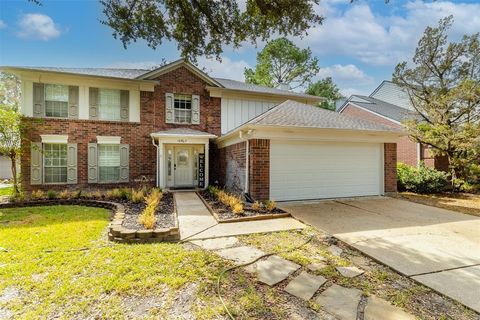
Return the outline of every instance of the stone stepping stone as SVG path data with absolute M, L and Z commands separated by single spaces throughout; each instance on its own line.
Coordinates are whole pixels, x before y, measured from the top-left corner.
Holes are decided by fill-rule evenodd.
M 358 276 L 364 273 L 365 271 L 358 268 L 354 266 L 349 266 L 347 267 L 336 267 L 336 270 L 343 276 L 349 278 L 353 278 Z
M 291 280 L 284 290 L 289 293 L 299 298 L 307 301 L 311 299 L 315 293 L 326 281 L 325 277 L 312 275 L 304 271 L 292 280 Z
M 311 271 L 315 272 L 320 271 L 327 267 L 328 265 L 328 264 L 321 262 L 314 262 L 316 263 L 311 263 L 305 267 Z
M 341 256 L 341 255 L 343 251 L 344 250 L 339 247 L 335 245 L 332 245 L 328 247 L 328 251 L 333 255 L 337 256 Z
M 194 240 L 190 242 L 206 250 L 218 250 L 233 247 L 239 244 L 239 242 L 238 238 L 234 237 L 221 237 L 223 238 L 218 238 L 202 240 Z
M 256 267 L 257 275 L 259 281 L 268 285 L 272 286 L 284 280 L 291 274 L 300 268 L 301 266 L 290 261 L 274 255 L 269 257 L 265 260 L 257 262 Z
M 236 247 L 223 249 L 216 251 L 221 257 L 226 259 L 231 260 L 238 265 L 246 263 L 251 262 L 265 254 L 264 252 L 253 247 L 245 246 Z
M 366 306 L 364 312 L 364 320 L 415 320 L 416 318 L 397 307 L 392 305 L 388 302 L 375 296 L 372 296 L 368 298 Z
M 357 316 L 357 308 L 361 298 L 362 293 L 360 290 L 347 288 L 334 284 L 328 288 L 319 295 L 315 300 L 326 311 L 332 314 L 341 320 L 356 320 Z

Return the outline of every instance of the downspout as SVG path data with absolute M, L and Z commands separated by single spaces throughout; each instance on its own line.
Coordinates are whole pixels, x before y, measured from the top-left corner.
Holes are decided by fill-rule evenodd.
M 249 139 L 251 136 L 253 132 L 253 130 L 248 130 L 246 134 L 242 131 L 239 132 L 239 138 L 244 141 L 246 142 L 246 146 L 245 157 L 246 157 L 245 162 L 245 181 L 244 192 L 246 196 L 246 197 L 250 198 L 249 193 Z
M 156 138 L 152 137 L 152 143 L 156 148 L 156 186 L 159 187 L 159 152 L 158 147 L 159 149 L 159 144 L 155 144 L 155 139 Z

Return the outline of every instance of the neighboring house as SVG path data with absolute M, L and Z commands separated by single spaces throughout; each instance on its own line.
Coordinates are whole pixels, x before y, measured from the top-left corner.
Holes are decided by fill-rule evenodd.
M 31 125 L 22 144 L 22 187 L 28 190 L 40 189 L 91 188 L 133 186 L 145 183 L 165 188 L 204 188 L 210 183 L 218 183 L 238 192 L 247 192 L 255 199 L 289 200 L 374 195 L 396 191 L 396 141 L 403 133 L 395 128 L 357 119 L 314 107 L 322 98 L 299 93 L 247 84 L 237 81 L 210 77 L 188 62 L 179 60 L 153 70 L 10 67 L 2 67 L 2 71 L 13 72 L 21 78 L 23 91 L 21 111 Z
M 4 155 L 0 154 L 0 180 L 11 179 L 12 179 L 13 175 L 12 177 L 11 161 L 9 157 Z
M 384 81 L 369 96 L 353 95 L 346 101 L 342 105 L 337 112 L 347 115 L 389 126 L 396 128 L 402 128 L 402 121 L 413 118 L 418 116 L 411 104 L 409 96 L 402 88 L 390 81 Z M 422 145 L 413 141 L 407 136 L 403 136 L 398 139 L 397 144 L 397 161 L 413 166 L 418 166 L 420 162 L 424 162 L 426 165 L 439 170 L 448 171 L 448 162 L 446 157 L 434 157 L 431 153 L 428 146 Z

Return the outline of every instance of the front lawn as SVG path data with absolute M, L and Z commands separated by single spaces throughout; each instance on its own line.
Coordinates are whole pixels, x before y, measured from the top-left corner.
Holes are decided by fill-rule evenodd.
M 9 196 L 13 194 L 13 186 L 9 186 L 11 187 L 1 188 L 0 189 L 0 196 Z
M 224 262 L 209 252 L 185 250 L 182 245 L 174 244 L 124 245 L 107 242 L 105 234 L 110 212 L 104 209 L 75 206 L 54 206 L 47 207 L 0 209 L 0 314 L 4 313 L 12 317 L 29 319 L 36 318 L 128 318 L 129 312 L 146 304 L 142 299 L 150 298 L 150 317 L 156 312 L 160 315 L 172 302 L 176 290 L 185 284 L 199 282 L 213 282 Z
M 477 216 L 480 216 L 480 195 L 457 193 L 447 193 L 426 195 L 418 194 L 407 192 L 402 192 L 404 193 L 399 193 L 399 197 L 414 202 L 437 207 Z

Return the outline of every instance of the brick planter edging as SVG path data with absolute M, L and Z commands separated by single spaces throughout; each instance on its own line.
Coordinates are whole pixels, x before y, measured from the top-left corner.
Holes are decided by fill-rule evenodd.
M 215 211 L 209 204 L 201 195 L 201 194 L 197 192 L 197 194 L 207 208 L 218 223 L 230 223 L 250 221 L 268 220 L 273 219 L 284 218 L 291 217 L 291 214 L 287 212 L 286 213 L 274 214 L 263 214 L 255 216 L 240 217 L 236 218 L 224 219 L 220 219 L 218 215 Z
M 123 220 L 125 216 L 125 208 L 123 204 L 114 202 L 97 200 L 71 199 L 59 199 L 55 200 L 41 200 L 4 203 L 0 204 L 0 208 L 11 208 L 28 207 L 41 206 L 64 205 L 80 205 L 92 207 L 97 207 L 112 210 L 113 214 L 113 219 L 108 226 L 108 237 L 110 241 L 126 243 L 145 243 L 152 242 L 175 241 L 180 240 L 180 235 L 178 227 L 178 220 L 176 207 L 174 203 L 175 227 L 150 230 L 139 230 L 129 229 L 122 227 Z
M 151 230 L 141 230 L 129 229 L 122 226 L 125 215 L 125 210 L 122 204 L 120 209 L 117 209 L 111 222 L 108 227 L 109 232 L 108 237 L 110 241 L 122 243 L 143 243 L 166 242 L 175 242 L 180 240 L 180 234 L 178 226 L 178 219 L 175 201 L 173 202 L 174 208 L 174 216 L 175 226 L 170 228 L 158 228 Z

